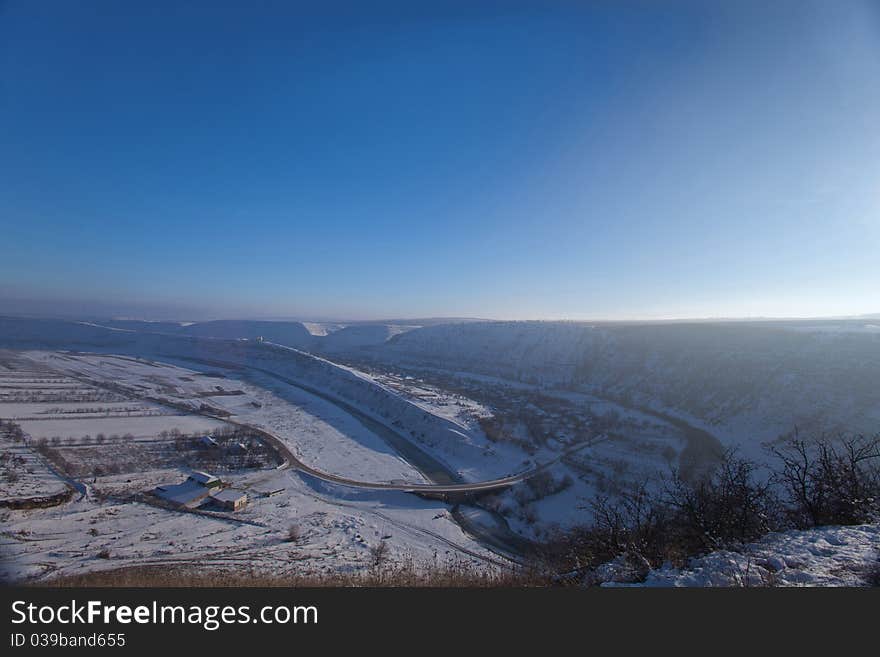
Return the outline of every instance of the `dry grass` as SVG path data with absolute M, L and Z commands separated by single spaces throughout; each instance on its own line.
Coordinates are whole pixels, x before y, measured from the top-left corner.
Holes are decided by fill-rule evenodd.
M 530 570 L 495 569 L 485 570 L 463 562 L 451 562 L 429 568 L 417 568 L 410 564 L 397 565 L 357 572 L 316 575 L 268 575 L 253 571 L 201 570 L 185 566 L 137 566 L 62 577 L 33 584 L 37 586 L 64 587 L 132 587 L 136 588 L 173 587 L 211 588 L 220 587 L 460 587 L 485 588 L 494 587 L 527 587 L 548 586 L 554 583 L 549 576 Z

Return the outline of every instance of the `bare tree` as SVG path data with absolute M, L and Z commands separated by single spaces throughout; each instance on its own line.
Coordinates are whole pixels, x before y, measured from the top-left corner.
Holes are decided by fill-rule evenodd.
M 387 560 L 389 551 L 388 545 L 386 540 L 382 539 L 375 545 L 370 548 L 371 562 L 371 567 L 375 569 L 379 569 L 384 565 Z
M 796 431 L 794 436 L 783 444 L 771 448 L 771 452 L 782 464 L 775 477 L 788 494 L 791 511 L 795 524 L 802 527 L 830 524 L 856 524 L 867 521 L 880 511 L 880 434 L 872 437 L 842 435 L 833 440 L 825 437 L 814 440 L 803 440 Z

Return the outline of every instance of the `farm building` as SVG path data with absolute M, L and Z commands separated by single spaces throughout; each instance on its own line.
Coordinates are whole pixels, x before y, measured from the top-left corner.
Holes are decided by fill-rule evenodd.
M 248 499 L 247 494 L 243 491 L 231 488 L 228 488 L 212 492 L 211 495 L 212 500 L 225 509 L 236 512 L 242 510 L 246 507 Z
M 193 471 L 187 479 L 209 489 L 219 488 L 221 486 L 221 482 L 218 477 L 202 471 Z
M 219 490 L 222 484 L 221 480 L 217 477 L 201 471 L 193 471 L 184 482 L 177 484 L 166 484 L 156 487 L 153 492 L 157 496 L 171 503 L 189 508 L 195 508 L 205 501 L 213 491 Z
M 276 488 L 278 489 L 273 489 L 261 491 L 257 491 L 261 497 L 273 497 L 280 494 L 284 492 L 285 488 Z
M 162 485 L 158 486 L 154 491 L 157 496 L 171 503 L 189 508 L 194 508 L 198 506 L 210 495 L 211 489 L 207 488 L 191 479 L 188 479 L 182 483 Z

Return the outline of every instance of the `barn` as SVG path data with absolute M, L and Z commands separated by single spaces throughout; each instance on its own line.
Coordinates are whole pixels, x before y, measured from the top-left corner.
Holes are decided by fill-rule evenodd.
M 174 504 L 190 508 L 195 508 L 204 502 L 214 491 L 218 491 L 222 487 L 222 482 L 218 477 L 202 471 L 193 471 L 186 480 L 178 484 L 164 484 L 155 488 L 153 492 L 158 497 Z
M 193 471 L 188 478 L 188 480 L 193 482 L 208 489 L 212 489 L 219 488 L 222 483 L 218 477 L 202 471 Z
M 154 489 L 154 493 L 159 497 L 171 503 L 189 508 L 194 508 L 200 505 L 210 494 L 210 489 L 195 482 L 191 478 L 179 484 L 174 484 L 160 485 Z
M 212 500 L 219 506 L 227 510 L 235 512 L 242 510 L 247 507 L 248 496 L 244 491 L 231 488 L 227 488 L 210 493 Z

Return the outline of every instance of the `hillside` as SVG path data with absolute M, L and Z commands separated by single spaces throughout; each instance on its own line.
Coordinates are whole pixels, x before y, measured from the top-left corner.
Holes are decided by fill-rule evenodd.
M 606 396 L 699 419 L 723 437 L 768 440 L 797 426 L 819 431 L 873 431 L 880 425 L 880 332 L 849 330 L 803 330 L 801 324 L 728 323 L 595 325 L 560 322 L 499 322 L 426 327 L 400 335 L 369 351 L 373 360 L 414 368 L 437 368 L 461 371 L 550 386 L 581 387 Z

